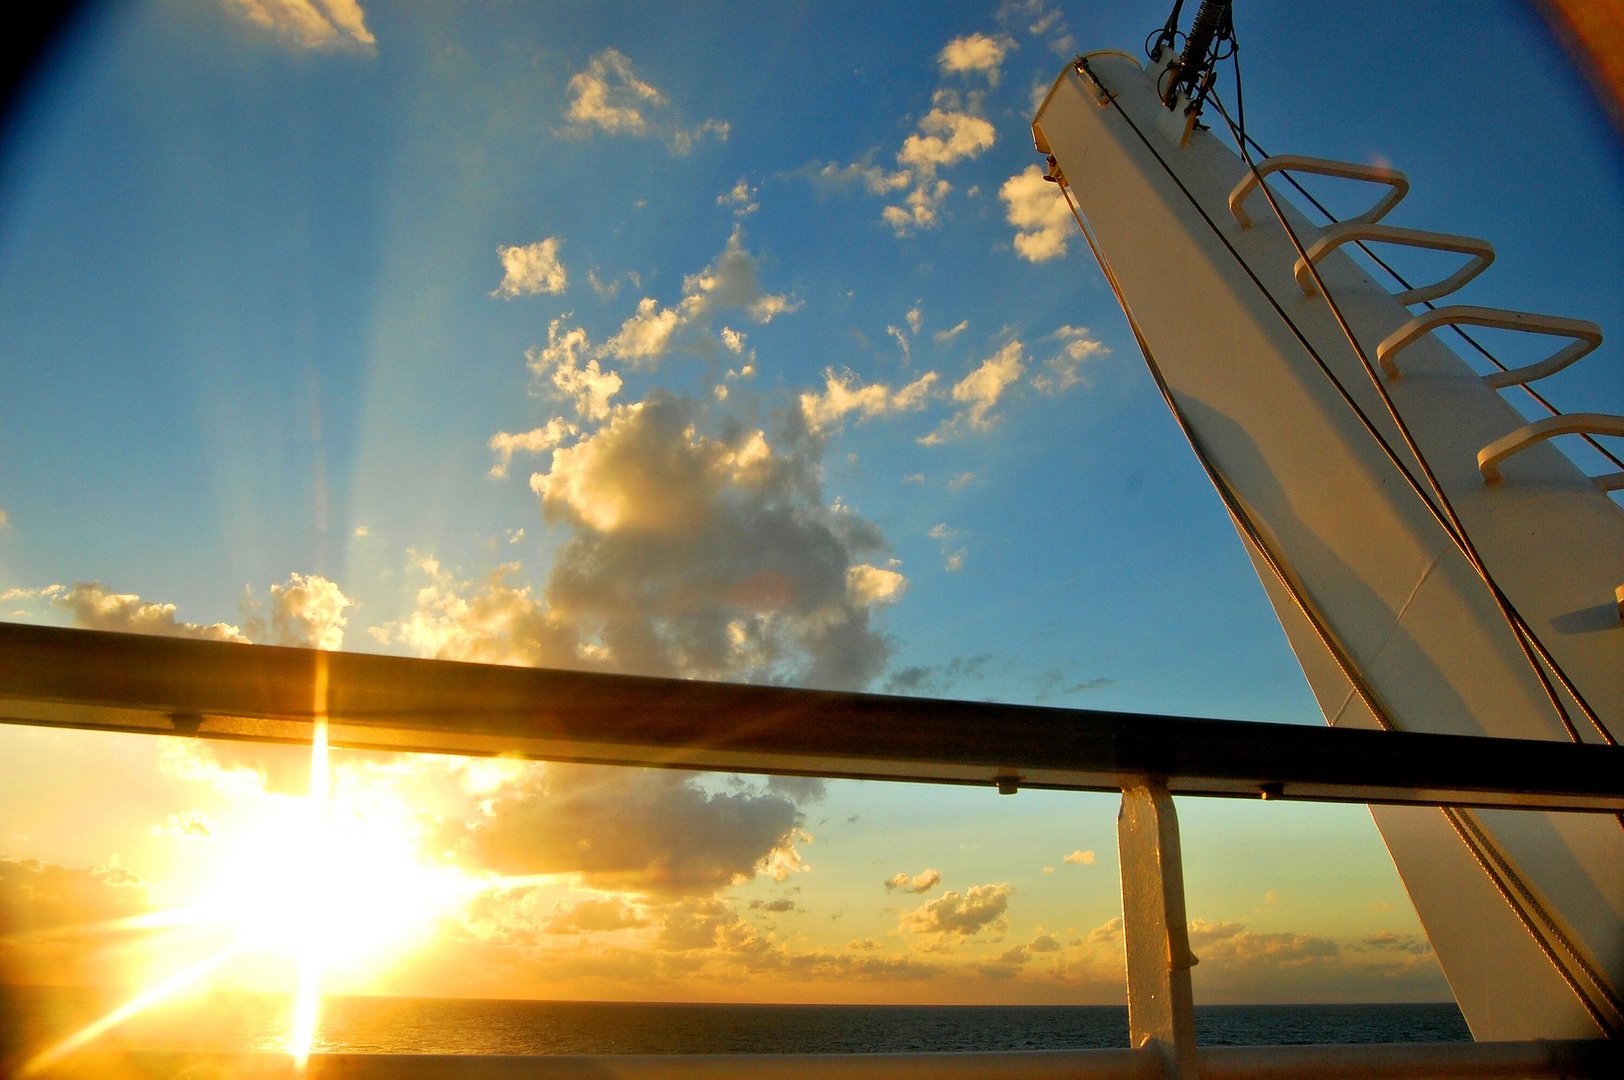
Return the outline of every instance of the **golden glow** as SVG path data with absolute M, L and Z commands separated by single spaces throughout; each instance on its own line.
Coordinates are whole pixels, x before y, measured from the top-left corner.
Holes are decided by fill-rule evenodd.
M 426 865 L 419 853 L 419 831 L 413 806 L 386 785 L 369 785 L 363 771 L 348 772 L 335 780 L 329 757 L 325 704 L 325 666 L 319 653 L 309 791 L 305 796 L 264 794 L 251 819 L 232 831 L 209 885 L 195 902 L 175 909 L 51 932 L 76 936 L 131 929 L 153 929 L 162 952 L 200 934 L 219 945 L 205 958 L 162 976 L 122 1005 L 32 1060 L 27 1071 L 39 1071 L 127 1020 L 211 976 L 226 982 L 243 981 L 263 987 L 267 981 L 289 988 L 294 996 L 293 1020 L 286 1047 L 301 1071 L 315 1042 L 323 982 L 332 976 L 344 975 L 351 985 L 365 985 L 367 975 L 428 940 L 438 915 L 492 884 L 466 878 L 450 868 Z M 286 987 L 289 968 L 297 969 L 293 987 Z
M 65 1056 L 86 1045 L 126 1020 L 176 995 L 209 974 L 230 958 L 230 950 L 223 950 L 175 973 L 142 991 L 124 1004 L 28 1061 L 21 1070 L 20 1076 L 29 1076 L 41 1072 Z

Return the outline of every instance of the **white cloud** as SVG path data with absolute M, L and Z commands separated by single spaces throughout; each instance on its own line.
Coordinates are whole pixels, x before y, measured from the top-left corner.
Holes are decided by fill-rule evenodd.
M 1005 928 L 1010 888 L 1007 883 L 996 883 L 970 887 L 963 895 L 953 890 L 902 916 L 900 926 L 915 933 L 972 936 L 986 928 L 1001 933 Z
M 992 86 L 1000 81 L 1002 63 L 1008 51 L 1016 47 L 1014 42 L 1006 37 L 994 37 L 981 33 L 973 33 L 948 42 L 939 55 L 938 62 L 943 74 L 963 74 L 978 72 L 984 75 Z
M 747 177 L 741 177 L 731 189 L 716 198 L 717 205 L 731 207 L 736 217 L 743 217 L 755 212 L 759 207 L 756 197 L 758 189 L 750 184 Z
M 246 621 L 245 630 L 250 639 L 262 643 L 336 650 L 341 648 L 347 620 L 345 609 L 354 606 L 355 601 L 345 595 L 336 583 L 319 575 L 304 575 L 293 572 L 286 583 L 271 586 L 270 614 L 268 620 L 256 611 Z
M 897 155 L 898 163 L 926 170 L 950 166 L 960 161 L 975 158 L 994 144 L 996 135 L 993 125 L 985 119 L 967 112 L 934 108 L 918 122 L 918 132 L 907 137 Z
M 1096 853 L 1091 850 L 1084 850 L 1078 849 L 1064 856 L 1062 861 L 1069 864 L 1092 865 L 1096 862 Z
M 577 430 L 561 418 L 554 418 L 544 425 L 522 433 L 499 432 L 490 437 L 489 446 L 497 454 L 497 460 L 490 470 L 489 475 L 496 478 L 505 477 L 515 452 L 541 453 L 554 448 Z
M 855 374 L 849 371 L 837 373 L 832 369 L 825 369 L 825 390 L 821 394 L 811 391 L 803 392 L 799 398 L 801 412 L 811 432 L 823 432 L 838 424 L 845 416 L 855 413 L 865 419 L 922 409 L 928 401 L 938 376 L 936 372 L 927 372 L 912 382 L 894 391 L 884 384 L 859 385 Z
M 458 581 L 435 557 L 413 552 L 412 564 L 428 581 L 416 592 L 414 609 L 404 620 L 373 628 L 374 635 L 382 643 L 402 643 L 422 655 L 443 659 L 525 666 L 580 666 L 577 633 L 550 613 L 545 603 L 527 585 L 514 585 L 510 580 L 519 570 L 517 563 L 500 565 L 481 582 Z
M 907 188 L 912 181 L 912 174 L 906 170 L 888 171 L 881 167 L 864 162 L 857 162 L 842 166 L 827 162 L 813 177 L 821 183 L 839 185 L 860 182 L 871 194 L 886 194 Z
M 1086 385 L 1087 381 L 1081 373 L 1082 366 L 1088 361 L 1110 355 L 1110 349 L 1091 335 L 1087 328 L 1066 325 L 1057 330 L 1050 336 L 1064 343 L 1061 352 L 1044 363 L 1044 370 L 1032 378 L 1033 387 L 1046 394 L 1055 395 L 1078 385 Z
M 965 319 L 952 327 L 938 332 L 932 336 L 932 340 L 939 345 L 949 343 L 964 332 L 969 326 L 969 320 Z
M 176 619 L 176 605 L 145 602 L 137 595 L 112 593 L 98 582 L 81 582 L 68 589 L 56 585 L 39 591 L 53 606 L 71 613 L 75 624 L 85 628 L 177 637 L 243 642 L 249 641 L 235 625 L 224 623 L 202 625 Z
M 756 322 L 766 324 L 776 316 L 797 311 L 801 303 L 788 296 L 763 293 L 759 285 L 756 258 L 743 248 L 741 231 L 736 226 L 723 250 L 712 265 L 699 273 L 684 278 L 684 297 L 685 319 L 698 319 L 725 309 L 742 309 Z
M 579 418 L 591 421 L 601 421 L 609 415 L 610 401 L 622 388 L 622 380 L 618 372 L 602 370 L 598 358 L 590 356 L 591 346 L 584 330 L 578 327 L 563 331 L 565 315 L 551 320 L 548 327 L 548 345 L 526 351 L 527 366 L 535 378 L 547 381 L 555 398 L 572 402 Z M 556 439 L 548 446 L 558 444 Z
M 938 176 L 938 171 L 978 157 L 997 142 L 995 126 L 980 114 L 981 91 L 964 97 L 952 89 L 938 89 L 933 95 L 931 109 L 917 121 L 916 130 L 905 138 L 895 157 L 899 168 L 890 171 L 870 163 L 869 158 L 846 165 L 825 164 L 812 176 L 815 181 L 828 184 L 860 182 L 873 194 L 888 195 L 907 192 L 900 202 L 882 208 L 882 220 L 900 237 L 937 226 L 942 206 L 953 189 L 950 183 Z M 980 46 L 961 44 L 971 39 L 958 39 L 942 51 L 944 73 L 949 63 L 976 62 L 971 54 Z M 992 70 L 983 67 L 996 82 L 996 64 Z
M 848 594 L 854 604 L 866 607 L 882 603 L 892 603 L 899 599 L 906 588 L 907 581 L 904 575 L 897 571 L 859 563 L 847 569 Z
M 307 48 L 358 47 L 369 50 L 376 46 L 375 38 L 365 25 L 365 14 L 357 0 L 223 0 L 225 6 L 250 22 L 270 31 L 292 44 Z
M 756 322 L 764 324 L 799 309 L 801 302 L 787 295 L 764 293 L 759 284 L 756 258 L 743 247 L 741 231 L 736 227 L 723 251 L 710 266 L 683 279 L 683 298 L 676 307 L 663 307 L 652 297 L 642 298 L 636 312 L 606 344 L 604 353 L 637 363 L 653 363 L 675 347 L 679 333 L 689 328 L 703 329 L 715 314 L 728 310 L 741 310 Z
M 997 403 L 1006 388 L 1015 382 L 1025 369 L 1022 360 L 1022 344 L 1017 340 L 1011 340 L 994 355 L 988 358 L 976 369 L 952 388 L 952 399 L 967 406 L 966 421 L 973 429 L 984 429 L 990 426 L 989 412 Z
M 886 206 L 882 211 L 882 218 L 900 238 L 916 230 L 934 228 L 937 224 L 940 207 L 952 189 L 948 181 L 927 178 L 922 180 L 909 193 L 901 205 Z
M 1065 255 L 1068 242 L 1075 228 L 1068 205 L 1058 185 L 1044 179 L 1044 172 L 1034 164 L 1002 183 L 999 193 L 1006 206 L 1006 220 L 1017 229 L 1012 243 L 1018 256 L 1033 263 L 1051 260 Z
M 686 128 L 675 119 L 666 96 L 636 74 L 628 57 L 609 47 L 591 58 L 586 69 L 573 76 L 568 84 L 569 104 L 566 115 L 569 125 L 566 131 L 581 135 L 593 130 L 625 135 L 661 137 L 673 154 L 682 155 L 689 153 L 697 142 L 709 136 L 725 142 L 731 132 L 728 121 L 712 118 Z
M 682 318 L 677 308 L 661 308 L 654 298 L 646 297 L 639 301 L 636 313 L 624 322 L 620 330 L 605 346 L 609 354 L 634 363 L 656 359 L 666 353 Z
M 945 421 L 933 432 L 919 441 L 926 445 L 937 445 L 967 428 L 982 432 L 990 428 L 995 418 L 991 412 L 1009 386 L 1015 383 L 1024 372 L 1023 347 L 1019 340 L 1013 339 L 952 387 L 951 398 L 962 406 L 959 412 Z
M 523 295 L 562 293 L 567 286 L 567 273 L 558 256 L 562 240 L 557 237 L 549 237 L 525 246 L 499 246 L 497 251 L 504 269 L 504 277 L 492 295 L 510 299 Z
M 928 868 L 916 875 L 911 876 L 905 872 L 899 872 L 883 882 L 887 891 L 899 891 L 917 894 L 927 892 L 941 882 L 941 876 L 938 870 Z
M 640 134 L 647 130 L 648 123 L 641 110 L 648 105 L 662 105 L 666 99 L 659 91 L 636 76 L 629 59 L 617 50 L 609 47 L 590 59 L 587 69 L 573 76 L 568 85 L 570 100 L 567 116 L 572 123 L 599 128 L 606 131 Z

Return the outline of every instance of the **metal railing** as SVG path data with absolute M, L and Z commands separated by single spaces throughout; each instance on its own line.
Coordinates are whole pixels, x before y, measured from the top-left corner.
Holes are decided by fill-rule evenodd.
M 1123 792 L 1119 829 L 1131 1049 L 985 1054 L 531 1057 L 316 1054 L 299 1073 L 286 1055 L 166 1052 L 75 1053 L 37 1074 L 51 1077 L 344 1078 L 650 1078 L 775 1076 L 814 1078 L 1061 1077 L 1560 1077 L 1624 1075 L 1624 1055 L 1613 1041 L 1205 1048 L 1196 1046 L 1175 795 L 1624 813 L 1624 747 L 1333 728 L 803 690 L 484 665 L 0 624 L 0 722 L 217 739 L 308 743 L 318 721 L 327 724 L 330 745 L 357 749 L 515 755 L 555 761 L 988 786 L 1006 794 L 1024 787 Z

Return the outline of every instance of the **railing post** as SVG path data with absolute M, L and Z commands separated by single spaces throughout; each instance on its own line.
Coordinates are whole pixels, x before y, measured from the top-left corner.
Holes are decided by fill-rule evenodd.
M 1195 1080 L 1196 1049 L 1190 969 L 1197 961 L 1189 947 L 1177 819 L 1172 798 L 1164 783 L 1144 782 L 1125 786 L 1118 823 L 1119 859 L 1121 875 L 1131 1045 L 1159 1050 L 1165 1062 L 1165 1075 L 1173 1080 Z

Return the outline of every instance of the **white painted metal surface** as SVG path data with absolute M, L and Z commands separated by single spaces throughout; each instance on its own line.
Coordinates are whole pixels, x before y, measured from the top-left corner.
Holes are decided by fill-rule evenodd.
M 1197 1075 L 1194 1009 L 1190 969 L 1198 962 L 1189 945 L 1179 833 L 1173 800 L 1164 784 L 1143 783 L 1125 787 L 1118 822 L 1119 863 L 1122 889 L 1128 993 L 1130 1046 L 1154 1051 L 1162 1057 L 1169 1080 L 1193 1080 Z
M 1334 245 L 1286 203 L 1281 210 L 1305 248 L 1321 253 L 1314 270 L 1365 356 L 1354 351 L 1324 297 L 1305 295 L 1295 273 L 1302 255 L 1259 192 L 1246 196 L 1247 167 L 1209 131 L 1192 131 L 1158 102 L 1152 77 L 1122 56 L 1098 54 L 1063 72 L 1033 122 L 1039 150 L 1053 158 L 1172 406 L 1232 513 L 1329 722 L 1340 725 L 1596 742 L 1624 730 L 1624 637 L 1614 593 L 1624 574 L 1624 512 L 1555 448 L 1539 442 L 1501 463 L 1502 481 L 1490 485 L 1478 471 L 1478 452 L 1526 426 L 1526 421 L 1435 335 L 1418 336 L 1403 350 L 1403 378 L 1383 383 L 1369 366 L 1378 346 L 1411 322 L 1413 314 Z M 1588 1037 L 1624 1029 L 1624 830 L 1614 818 L 1394 808 L 1375 815 L 1474 1033 L 1480 1039 Z M 1474 558 L 1595 713 L 1595 723 L 1559 688 L 1567 719 L 1558 714 Z M 1471 545 L 1464 550 L 1423 479 L 1426 462 Z M 1230 210 L 1238 186 L 1253 224 L 1245 229 Z

